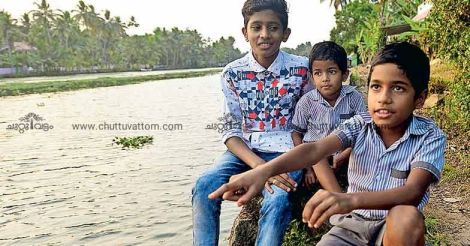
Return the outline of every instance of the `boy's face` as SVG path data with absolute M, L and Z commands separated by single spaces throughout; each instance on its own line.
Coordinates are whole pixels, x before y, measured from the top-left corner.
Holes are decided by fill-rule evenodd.
M 273 10 L 264 10 L 259 12 L 255 12 L 250 18 L 246 26 L 241 29 L 246 39 L 250 44 L 254 56 L 259 63 L 267 68 L 270 66 L 277 56 L 281 43 L 287 41 L 290 34 L 290 29 L 284 30 L 279 18 Z
M 417 97 L 415 97 L 415 91 L 410 81 L 401 69 L 399 69 L 397 65 L 392 63 L 386 63 L 384 64 L 377 65 L 373 68 L 368 89 L 368 110 L 373 119 L 374 123 L 381 129 L 404 131 L 407 127 L 407 120 L 413 112 L 414 108 L 421 108 L 424 102 L 427 93 L 424 91 Z
M 334 102 L 339 97 L 341 90 L 342 82 L 346 80 L 348 76 L 348 72 L 344 73 L 339 69 L 338 65 L 334 61 L 330 60 L 314 60 L 311 69 L 313 82 L 316 88 L 325 99 L 330 102 Z

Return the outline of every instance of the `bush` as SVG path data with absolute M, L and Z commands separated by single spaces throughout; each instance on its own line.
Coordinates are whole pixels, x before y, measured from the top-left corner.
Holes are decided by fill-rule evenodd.
M 430 15 L 427 20 L 428 23 L 427 36 L 430 47 L 435 51 L 438 56 L 446 59 L 455 61 L 458 66 L 464 71 L 469 71 L 470 65 L 470 36 L 470 1 L 466 0 L 433 0 L 434 5 Z

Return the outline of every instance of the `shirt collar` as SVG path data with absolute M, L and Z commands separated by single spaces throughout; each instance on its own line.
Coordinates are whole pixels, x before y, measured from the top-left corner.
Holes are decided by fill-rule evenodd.
M 280 50 L 276 58 L 273 62 L 267 69 L 265 68 L 257 62 L 253 55 L 252 51 L 249 52 L 249 69 L 255 72 L 261 72 L 268 71 L 275 74 L 276 75 L 280 75 L 280 73 L 284 59 L 284 52 Z
M 429 129 L 429 126 L 423 121 L 418 120 L 416 116 L 413 115 L 409 126 L 407 130 L 410 133 L 408 134 L 418 135 L 422 135 L 426 133 Z
M 426 133 L 429 129 L 429 127 L 425 122 L 418 120 L 416 116 L 412 115 L 411 121 L 404 135 L 406 139 L 409 135 L 422 135 Z M 371 124 L 373 127 L 375 131 L 376 129 L 375 123 L 374 125 L 373 122 L 372 118 L 368 112 L 363 112 L 363 118 L 366 124 Z

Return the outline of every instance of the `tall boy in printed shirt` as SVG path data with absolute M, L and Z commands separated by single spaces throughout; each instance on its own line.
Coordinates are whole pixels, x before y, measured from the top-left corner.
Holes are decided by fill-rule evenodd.
M 339 193 L 320 190 L 306 204 L 302 217 L 309 226 L 317 228 L 329 218 L 334 227 L 325 235 L 317 245 L 424 245 L 424 219 L 421 212 L 429 199 L 428 186 L 439 181 L 444 163 L 445 135 L 431 120 L 414 115 L 412 110 L 422 107 L 427 93 L 430 71 L 429 60 L 421 49 L 407 42 L 390 44 L 384 47 L 372 61 L 368 82 L 368 114 L 358 115 L 345 122 L 331 134 L 318 142 L 303 144 L 262 166 L 231 178 L 230 183 L 223 186 L 209 196 L 213 198 L 221 196 L 225 199 L 238 200 L 239 205 L 244 203 L 261 190 L 266 179 L 275 174 L 306 167 L 339 150 L 352 147 L 348 171 L 349 185 L 347 193 Z
M 347 68 L 347 54 L 343 47 L 331 41 L 325 41 L 316 44 L 313 46 L 309 56 L 309 66 L 315 88 L 306 94 L 301 98 L 296 106 L 293 122 L 294 131 L 292 137 L 295 146 L 302 143 L 315 142 L 327 136 L 342 122 L 361 112 L 366 112 L 363 96 L 352 86 L 341 84 L 348 78 L 349 72 Z M 331 191 L 341 192 L 341 188 L 338 183 L 330 166 L 326 158 L 317 164 L 306 168 L 304 183 L 308 186 L 315 182 L 316 177 L 324 189 Z M 337 168 L 349 159 L 351 148 L 349 148 L 333 156 L 332 161 L 333 167 Z
M 193 208 L 193 245 L 218 245 L 221 199 L 215 200 L 208 199 L 209 194 L 228 181 L 230 177 L 261 165 L 294 147 L 290 136 L 292 129 L 292 117 L 296 103 L 309 83 L 308 62 L 306 58 L 288 54 L 279 50 L 281 43 L 287 41 L 289 35 L 287 5 L 284 0 L 246 0 L 242 10 L 244 21 L 243 33 L 252 50 L 245 56 L 227 65 L 223 70 L 221 84 L 224 95 L 224 117 L 227 125 L 233 127 L 223 132 L 223 140 L 228 150 L 218 159 L 213 167 L 207 171 L 197 180 L 193 190 L 192 204 Z M 293 190 L 302 175 L 301 170 L 287 174 L 274 175 L 267 180 L 260 212 L 257 245 L 280 245 L 291 218 L 290 204 L 288 198 L 288 192 Z

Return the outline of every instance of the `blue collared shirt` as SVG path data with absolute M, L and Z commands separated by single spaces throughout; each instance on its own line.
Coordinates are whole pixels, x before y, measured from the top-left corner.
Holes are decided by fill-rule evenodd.
M 444 154 L 446 138 L 442 130 L 437 127 L 432 121 L 426 118 L 413 115 L 407 129 L 402 137 L 390 146 L 386 148 L 381 138 L 376 131 L 376 127 L 368 113 L 360 113 L 342 124 L 332 133 L 339 137 L 342 143 L 343 148 L 352 147 L 353 149 L 349 160 L 348 177 L 349 184 L 348 193 L 357 192 L 374 192 L 386 190 L 404 186 L 407 180 L 408 175 L 411 170 L 417 168 L 425 170 L 432 174 L 434 178 L 434 183 L 438 182 L 440 178 L 444 163 Z M 387 214 L 387 210 L 372 210 L 360 209 L 353 212 L 370 219 L 381 219 L 385 218 Z M 417 207 L 421 211 L 429 200 L 429 191 L 427 191 Z
M 317 141 L 327 136 L 343 122 L 352 117 L 360 112 L 365 112 L 366 108 L 362 94 L 355 89 L 355 87 L 347 85 L 342 85 L 339 97 L 336 101 L 334 106 L 332 106 L 325 100 L 317 89 L 314 89 L 303 96 L 297 104 L 293 120 L 293 127 L 295 131 L 304 134 L 303 142 L 308 142 Z
M 224 96 L 224 124 L 229 127 L 224 128 L 222 140 L 224 142 L 231 137 L 239 137 L 252 149 L 265 152 L 286 152 L 294 146 L 290 135 L 292 128 L 292 117 L 297 101 L 308 87 L 310 79 L 307 58 L 293 55 L 280 51 L 277 57 L 268 69 L 260 65 L 254 58 L 251 51 L 245 56 L 227 65 L 222 72 L 221 85 Z

